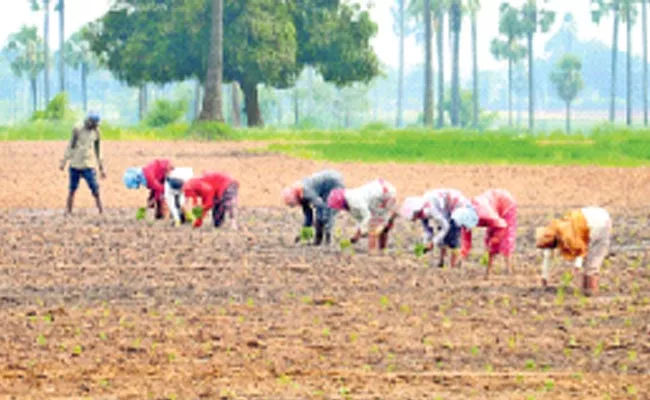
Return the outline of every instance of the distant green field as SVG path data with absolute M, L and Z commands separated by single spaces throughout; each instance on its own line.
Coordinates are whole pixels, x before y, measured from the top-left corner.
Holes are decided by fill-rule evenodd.
M 635 166 L 650 165 L 650 130 L 631 130 L 603 125 L 585 134 L 571 134 L 557 133 L 532 135 L 509 130 L 492 131 L 483 133 L 460 130 L 389 129 L 379 123 L 357 130 L 319 131 L 261 129 L 253 130 L 244 129 L 234 130 L 222 124 L 204 124 L 196 125 L 179 124 L 157 129 L 139 127 L 119 128 L 104 126 L 102 130 L 104 140 L 200 140 L 269 141 L 268 150 L 310 159 L 338 161 L 462 164 L 506 164 Z M 70 125 L 41 122 L 6 128 L 0 127 L 0 140 L 67 140 L 70 135 Z

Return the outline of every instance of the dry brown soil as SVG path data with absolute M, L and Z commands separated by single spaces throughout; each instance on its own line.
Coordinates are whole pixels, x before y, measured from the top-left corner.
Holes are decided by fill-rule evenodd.
M 0 398 L 78 399 L 437 399 L 645 399 L 650 392 L 650 268 L 646 249 L 650 243 L 650 229 L 645 209 L 650 189 L 646 169 L 561 168 L 327 164 L 250 151 L 259 144 L 153 143 L 105 143 L 109 177 L 101 186 L 108 212 L 99 218 L 83 185 L 79 195 L 79 209 L 73 218 L 62 217 L 67 176 L 56 168 L 65 143 L 0 143 Z M 368 256 L 361 245 L 343 252 L 336 246 L 324 250 L 290 243 L 300 226 L 299 212 L 278 207 L 281 186 L 324 166 L 339 168 L 352 186 L 379 175 L 393 182 L 402 196 L 451 185 L 471 195 L 497 185 L 511 190 L 522 204 L 516 271 L 510 275 L 500 270 L 487 282 L 483 278 L 481 234 L 477 235 L 472 259 L 459 270 L 438 269 L 431 258 L 416 258 L 410 250 L 420 235 L 417 227 L 400 220 L 386 255 Z M 153 224 L 135 221 L 135 211 L 147 194 L 124 190 L 120 181 L 123 169 L 162 156 L 173 158 L 178 166 L 229 171 L 241 181 L 242 222 L 255 238 L 251 241 L 230 229 L 172 229 L 166 221 Z M 564 263 L 553 271 L 553 289 L 541 290 L 538 285 L 540 255 L 532 247 L 533 228 L 567 207 L 585 204 L 606 204 L 616 217 L 613 249 L 601 275 L 601 295 L 593 299 L 581 296 Z M 352 222 L 344 217 L 337 222 L 337 237 L 351 234 Z

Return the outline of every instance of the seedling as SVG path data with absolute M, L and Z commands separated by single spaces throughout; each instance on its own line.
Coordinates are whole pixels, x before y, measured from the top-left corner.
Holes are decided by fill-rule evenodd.
M 414 252 L 415 256 L 419 258 L 424 256 L 425 254 L 426 247 L 424 244 L 420 243 L 417 243 L 414 248 Z
M 342 239 L 339 244 L 340 249 L 342 252 L 352 247 L 352 243 L 351 240 L 347 239 Z
M 314 231 L 313 227 L 304 227 L 301 229 L 300 236 L 300 240 L 303 242 L 307 242 L 313 239 L 314 237 Z
M 203 213 L 203 207 L 201 206 L 197 206 L 193 208 L 192 209 L 192 213 L 191 211 L 192 216 L 194 219 L 198 219 L 202 217 Z
M 553 391 L 553 390 L 555 386 L 554 381 L 551 379 L 545 380 L 544 387 L 545 391 L 549 392 Z
M 146 216 L 146 211 L 147 211 L 146 207 L 142 207 L 138 209 L 136 213 L 136 220 L 139 221 L 145 220 Z
M 37 342 L 39 346 L 45 346 L 47 342 L 46 339 L 43 334 L 39 334 L 39 336 L 37 338 Z
M 76 345 L 73 349 L 73 355 L 77 356 L 81 355 L 82 351 L 82 347 L 80 345 Z

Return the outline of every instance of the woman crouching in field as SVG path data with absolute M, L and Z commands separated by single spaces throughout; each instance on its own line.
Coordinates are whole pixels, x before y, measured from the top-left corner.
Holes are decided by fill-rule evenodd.
M 197 206 L 200 200 L 202 208 L 201 216 L 195 219 L 193 226 L 197 228 L 202 226 L 203 220 L 211 209 L 214 226 L 219 227 L 222 225 L 227 213 L 231 221 L 231 225 L 233 229 L 237 230 L 238 226 L 236 218 L 236 212 L 238 195 L 239 183 L 229 175 L 223 173 L 213 172 L 206 172 L 202 177 L 190 179 L 183 186 L 183 190 L 185 197 L 192 200 L 192 205 Z
M 424 250 L 425 253 L 433 250 L 435 246 L 440 247 L 440 260 L 438 266 L 443 268 L 448 247 L 451 251 L 450 262 L 452 269 L 459 264 L 458 250 L 460 246 L 461 229 L 473 229 L 478 222 L 478 216 L 470 201 L 461 192 L 451 189 L 442 189 L 428 192 L 423 197 L 411 197 L 406 199 L 401 210 L 401 215 L 406 219 L 414 221 L 421 220 L 425 233 L 424 240 L 426 246 Z M 435 233 L 429 222 L 432 219 L 437 228 Z
M 544 259 L 542 269 L 542 281 L 544 286 L 548 286 L 549 273 L 553 252 L 556 248 L 564 258 L 570 261 L 575 261 L 576 270 L 583 269 L 584 262 L 583 290 L 586 295 L 596 295 L 599 289 L 598 282 L 600 268 L 608 254 L 611 238 L 612 222 L 609 214 L 604 208 L 589 207 L 568 212 L 563 218 L 553 220 L 547 227 L 539 228 L 536 233 L 536 247 L 544 250 Z
M 174 226 L 179 226 L 185 223 L 188 219 L 184 211 L 185 199 L 183 188 L 184 184 L 193 177 L 193 172 L 192 168 L 186 167 L 178 167 L 169 173 L 164 186 L 164 195 L 166 203 L 173 220 Z
M 516 246 L 517 222 L 517 204 L 514 198 L 508 191 L 500 189 L 491 189 L 476 197 L 471 200 L 479 218 L 477 227 L 486 228 L 485 243 L 489 258 L 485 277 L 488 279 L 491 272 L 495 256 L 499 254 L 504 256 L 508 272 L 512 274 L 511 256 Z M 470 229 L 463 229 L 461 257 L 466 260 L 469 255 L 472 244 L 472 233 Z
M 163 219 L 165 215 L 164 203 L 163 201 L 165 181 L 168 175 L 174 168 L 170 160 L 164 159 L 156 159 L 140 168 L 136 167 L 127 169 L 124 175 L 123 179 L 125 186 L 129 189 L 137 189 L 141 186 L 146 186 L 150 191 L 146 207 L 155 209 L 155 219 Z
M 336 211 L 327 206 L 327 200 L 332 190 L 337 189 L 344 188 L 343 178 L 339 172 L 331 170 L 326 170 L 314 174 L 284 189 L 282 195 L 285 204 L 290 207 L 294 207 L 298 205 L 302 207 L 304 218 L 303 228 L 312 228 L 315 224 L 315 236 L 313 244 L 317 246 L 321 245 L 324 239 L 329 246 L 331 239 L 331 232 L 335 222 L 336 215 Z M 296 243 L 300 241 L 301 235 L 296 236 Z M 314 224 L 314 208 L 316 212 L 316 219 Z
M 350 240 L 353 244 L 358 242 L 363 237 L 368 237 L 368 248 L 370 252 L 375 251 L 378 246 L 380 250 L 386 249 L 388 242 L 388 236 L 393 226 L 394 221 L 397 215 L 396 208 L 396 191 L 395 186 L 379 178 L 355 189 L 333 189 L 328 198 L 328 206 L 335 210 L 346 210 L 357 222 L 357 229 L 355 234 Z

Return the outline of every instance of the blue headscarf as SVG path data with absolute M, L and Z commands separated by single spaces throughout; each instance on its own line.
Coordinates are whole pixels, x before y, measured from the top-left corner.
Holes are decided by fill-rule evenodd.
M 457 208 L 452 214 L 450 218 L 456 222 L 456 224 L 467 229 L 471 229 L 477 226 L 479 221 L 478 215 L 475 209 L 471 206 Z
M 127 189 L 137 189 L 141 186 L 147 186 L 146 180 L 142 168 L 131 167 L 127 169 L 123 177 L 123 181 Z

